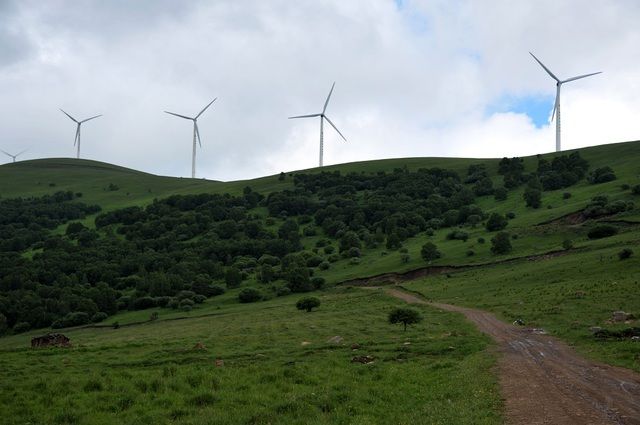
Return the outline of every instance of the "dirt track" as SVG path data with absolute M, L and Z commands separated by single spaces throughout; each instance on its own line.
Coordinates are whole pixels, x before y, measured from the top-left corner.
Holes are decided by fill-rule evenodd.
M 395 288 L 384 288 L 388 294 L 410 303 L 429 304 L 444 310 L 462 313 L 484 333 L 489 335 L 498 343 L 499 357 L 498 365 L 501 390 L 505 403 L 505 415 L 507 424 L 547 424 L 551 425 L 578 424 L 640 424 L 640 375 L 630 370 L 609 366 L 584 359 L 562 342 L 552 337 L 504 323 L 488 312 L 439 303 L 429 303 L 417 296 Z

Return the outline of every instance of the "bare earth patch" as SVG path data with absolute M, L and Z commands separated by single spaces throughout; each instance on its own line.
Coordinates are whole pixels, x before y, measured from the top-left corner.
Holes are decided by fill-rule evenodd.
M 440 303 L 429 303 L 420 297 L 395 288 L 386 287 L 385 291 L 390 295 L 412 304 L 428 304 L 444 310 L 462 313 L 484 333 L 492 337 L 498 343 L 499 357 L 498 365 L 501 390 L 505 401 L 505 416 L 508 424 L 547 424 L 551 425 L 578 424 L 640 424 L 640 375 L 632 371 L 599 363 L 582 358 L 563 342 L 550 336 L 504 323 L 488 312 Z

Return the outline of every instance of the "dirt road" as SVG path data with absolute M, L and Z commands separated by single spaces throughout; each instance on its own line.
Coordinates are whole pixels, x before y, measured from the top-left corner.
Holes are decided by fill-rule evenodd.
M 385 291 L 390 295 L 414 304 L 429 304 L 444 310 L 462 313 L 484 333 L 492 337 L 498 343 L 499 357 L 498 365 L 501 390 L 505 401 L 505 416 L 508 424 L 545 424 L 553 425 L 576 424 L 640 424 L 640 375 L 630 370 L 609 366 L 584 359 L 558 339 L 526 329 L 504 323 L 491 314 L 483 311 L 437 303 L 428 303 L 420 297 L 396 288 L 386 287 Z

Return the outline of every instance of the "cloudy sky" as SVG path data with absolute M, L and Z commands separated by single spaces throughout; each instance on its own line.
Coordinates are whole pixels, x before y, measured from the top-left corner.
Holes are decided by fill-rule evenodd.
M 198 177 L 222 180 L 242 179 L 318 165 L 319 119 L 288 120 L 287 116 L 320 112 L 333 80 L 337 83 L 327 113 L 349 141 L 345 144 L 330 127 L 325 133 L 325 164 L 394 157 L 429 156 L 494 157 L 534 154 L 554 150 L 555 124 L 549 122 L 556 84 L 528 55 L 531 50 L 561 78 L 597 71 L 605 73 L 563 86 L 562 111 L 563 149 L 640 139 L 640 3 L 636 0 L 335 0 L 213 0 L 209 1 L 131 0 L 0 0 L 0 148 L 11 153 L 30 148 L 21 158 L 74 157 L 74 124 L 57 109 L 61 108 L 80 119 L 101 113 L 105 116 L 83 125 L 82 156 L 158 174 L 177 176 L 190 176 L 191 123 L 162 113 L 166 110 L 193 116 L 215 96 L 219 100 L 198 120 L 204 148 L 198 150 Z

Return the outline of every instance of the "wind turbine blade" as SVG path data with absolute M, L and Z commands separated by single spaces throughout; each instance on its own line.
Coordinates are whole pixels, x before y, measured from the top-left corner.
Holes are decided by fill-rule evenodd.
M 316 114 L 314 114 L 306 115 L 296 116 L 288 117 L 288 119 L 292 119 L 303 118 L 315 117 L 322 116 L 322 114 L 320 113 Z
M 570 78 L 566 80 L 562 81 L 562 83 L 570 82 L 573 81 L 584 78 L 602 73 L 603 72 L 594 72 L 596 73 L 592 73 L 578 76 Z
M 178 114 L 166 111 L 164 111 L 165 113 L 176 116 L 182 118 L 190 120 L 191 120 L 195 119 L 193 118 Z
M 16 157 L 19 156 L 29 150 L 27 149 L 29 148 L 25 149 L 17 154 L 16 153 Z
M 0 151 L 10 157 L 12 157 L 14 156 L 5 151 L 0 149 Z
M 195 130 L 199 145 L 202 149 L 201 140 L 201 139 L 198 126 L 196 121 L 194 119 L 194 124 Z
M 554 120 L 558 104 L 559 98 L 558 100 L 558 96 L 557 95 L 554 104 L 554 106 L 550 122 L 552 122 Z
M 330 124 L 338 133 L 343 139 L 346 143 L 347 140 L 327 116 L 325 115 L 324 117 Z
M 102 116 L 102 114 L 99 115 L 95 116 L 94 116 L 90 118 L 88 118 L 84 120 L 80 121 L 80 123 L 83 123 L 94 119 Z
M 197 114 L 195 118 L 199 118 L 206 109 L 213 103 L 218 99 L 216 98 L 214 98 L 210 103 L 201 110 L 201 112 Z
M 325 113 L 331 96 L 335 86 L 335 82 L 334 82 L 329 93 L 324 105 L 323 112 L 322 111 L 323 115 Z
M 72 120 L 77 123 L 78 123 L 78 121 L 66 112 L 60 108 L 60 110 Z
M 78 123 L 77 128 L 77 129 L 74 140 L 74 147 L 75 147 L 79 137 L 80 129 L 80 123 Z
M 562 82 L 542 63 L 535 55 L 532 54 L 534 53 L 529 52 L 530 54 L 543 68 L 552 78 L 558 82 Z

